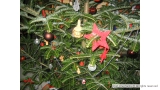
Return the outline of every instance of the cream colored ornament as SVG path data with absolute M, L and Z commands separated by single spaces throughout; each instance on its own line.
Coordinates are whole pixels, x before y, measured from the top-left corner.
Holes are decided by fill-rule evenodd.
M 72 36 L 76 38 L 80 38 L 84 35 L 81 33 L 82 29 L 81 24 L 81 20 L 79 19 L 77 23 L 77 25 L 72 31 Z
M 44 40 L 44 41 L 46 44 L 47 45 L 48 45 L 48 41 Z
M 64 56 L 61 55 L 59 58 L 61 62 L 62 61 L 63 63 L 64 59 Z
M 81 73 L 79 67 L 77 65 L 77 74 L 80 74 Z

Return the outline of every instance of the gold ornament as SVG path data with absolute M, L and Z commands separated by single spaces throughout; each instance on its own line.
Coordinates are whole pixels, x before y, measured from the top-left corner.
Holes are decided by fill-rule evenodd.
M 61 62 L 62 61 L 63 63 L 64 59 L 64 56 L 61 55 L 59 58 Z
M 48 41 L 44 40 L 45 44 L 48 45 Z
M 82 28 L 81 25 L 81 20 L 79 19 L 77 23 L 77 25 L 72 31 L 72 36 L 76 38 L 80 38 L 84 35 L 81 33 Z

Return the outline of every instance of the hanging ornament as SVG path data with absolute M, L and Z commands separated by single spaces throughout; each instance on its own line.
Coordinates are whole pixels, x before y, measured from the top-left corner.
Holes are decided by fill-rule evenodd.
M 80 9 L 78 0 L 75 0 L 73 7 L 74 10 L 77 11 Z
M 135 5 L 131 7 L 133 8 L 131 9 L 133 13 L 136 9 L 135 8 L 136 6 Z
M 118 57 L 117 59 L 116 57 L 115 61 L 119 61 Z
M 24 83 L 28 83 L 33 84 L 34 83 L 31 78 L 27 78 L 29 79 L 23 80 Z
M 37 37 L 34 41 L 35 44 L 39 44 L 40 42 L 40 41 Z
M 64 26 L 63 24 L 60 24 L 59 27 L 60 28 L 62 29 Z
M 77 67 L 77 74 L 80 74 L 81 72 L 78 66 Z
M 62 63 L 64 60 L 64 56 L 61 55 L 59 58 Z
M 52 49 L 55 50 L 56 48 L 59 44 L 57 41 L 52 41 L 51 44 Z
M 84 66 L 85 65 L 84 61 L 80 61 L 79 64 L 80 66 Z
M 40 42 L 40 46 L 43 47 L 45 44 L 45 42 Z
M 42 15 L 45 19 L 46 16 L 46 14 L 45 10 L 42 10 Z
M 20 61 L 22 61 L 26 60 L 25 56 L 21 56 Z
M 89 63 L 88 68 L 90 71 L 95 71 L 96 69 L 96 64 L 94 65 L 90 64 Z
M 77 23 L 77 25 L 72 31 L 72 36 L 76 38 L 80 38 L 84 35 L 81 33 L 82 28 L 81 25 L 81 20 L 79 19 Z
M 86 80 L 84 79 L 82 79 L 82 84 L 86 84 Z
M 52 69 L 53 65 L 51 64 L 49 64 L 49 69 Z
M 138 54 L 138 53 L 133 51 L 133 50 L 128 49 L 127 52 L 127 56 L 131 58 L 137 58 Z
M 80 51 L 79 51 L 75 53 L 78 55 L 80 55 Z
M 136 9 L 138 9 L 139 11 L 140 7 L 140 4 L 137 4 L 135 8 Z
M 131 24 L 133 23 L 129 24 L 129 28 L 132 28 L 133 24 Z
M 109 80 L 108 85 L 108 86 L 106 87 L 111 88 L 111 84 Z
M 91 6 L 89 9 L 89 14 L 93 14 L 92 15 L 97 13 L 97 11 L 96 7 Z
M 60 44 L 56 41 L 52 41 L 51 44 L 52 47 L 55 47 L 59 45 Z
M 114 32 L 117 28 L 116 25 L 114 25 L 113 28 Z
M 128 50 L 127 53 L 129 55 L 133 55 L 135 53 L 131 50 Z
M 109 71 L 107 70 L 106 69 L 106 74 L 109 75 Z
M 104 0 L 94 0 L 94 2 L 99 3 L 100 3 Z
M 92 43 L 92 51 L 95 51 L 98 47 L 103 46 L 104 47 L 104 51 L 103 52 L 100 56 L 101 60 L 100 61 L 101 64 L 104 60 L 105 59 L 107 58 L 106 55 L 108 53 L 109 49 L 109 47 L 106 41 L 107 36 L 109 35 L 111 31 L 110 30 L 100 31 L 95 23 L 93 25 L 92 33 L 84 35 L 84 37 L 90 40 L 92 40 L 94 37 L 96 39 L 96 37 L 100 37 L 98 40 L 94 40 Z M 86 45 L 87 49 L 89 47 L 90 43 Z
M 54 40 L 54 35 L 50 32 L 44 32 L 43 36 L 45 40 L 50 42 L 50 41 Z
M 48 41 L 44 40 L 45 44 L 48 45 Z

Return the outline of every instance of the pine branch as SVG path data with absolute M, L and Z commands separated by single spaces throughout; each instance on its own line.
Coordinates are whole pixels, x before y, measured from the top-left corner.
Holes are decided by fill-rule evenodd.
M 36 17 L 37 15 L 38 17 L 39 13 L 33 9 L 26 6 L 24 6 L 22 7 L 21 5 L 20 9 Z
M 137 42 L 138 42 L 139 44 L 140 40 L 131 38 L 125 36 L 121 36 L 121 35 L 114 32 L 113 32 L 115 35 L 121 38 L 122 37 L 124 39 L 126 39 L 130 41 Z

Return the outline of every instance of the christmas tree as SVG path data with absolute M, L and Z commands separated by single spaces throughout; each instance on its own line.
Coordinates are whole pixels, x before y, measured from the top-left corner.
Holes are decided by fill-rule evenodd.
M 64 3 L 65 0 L 55 1 L 57 0 L 21 0 L 20 7 L 20 66 L 22 70 L 21 73 L 26 77 L 20 77 L 21 90 L 27 90 L 27 88 L 30 90 L 39 90 L 38 88 L 42 83 L 47 82 L 47 84 L 40 89 L 42 90 L 52 89 L 65 90 L 115 90 L 112 88 L 112 84 L 140 84 L 140 17 L 140 0 L 70 0 L 69 3 Z

